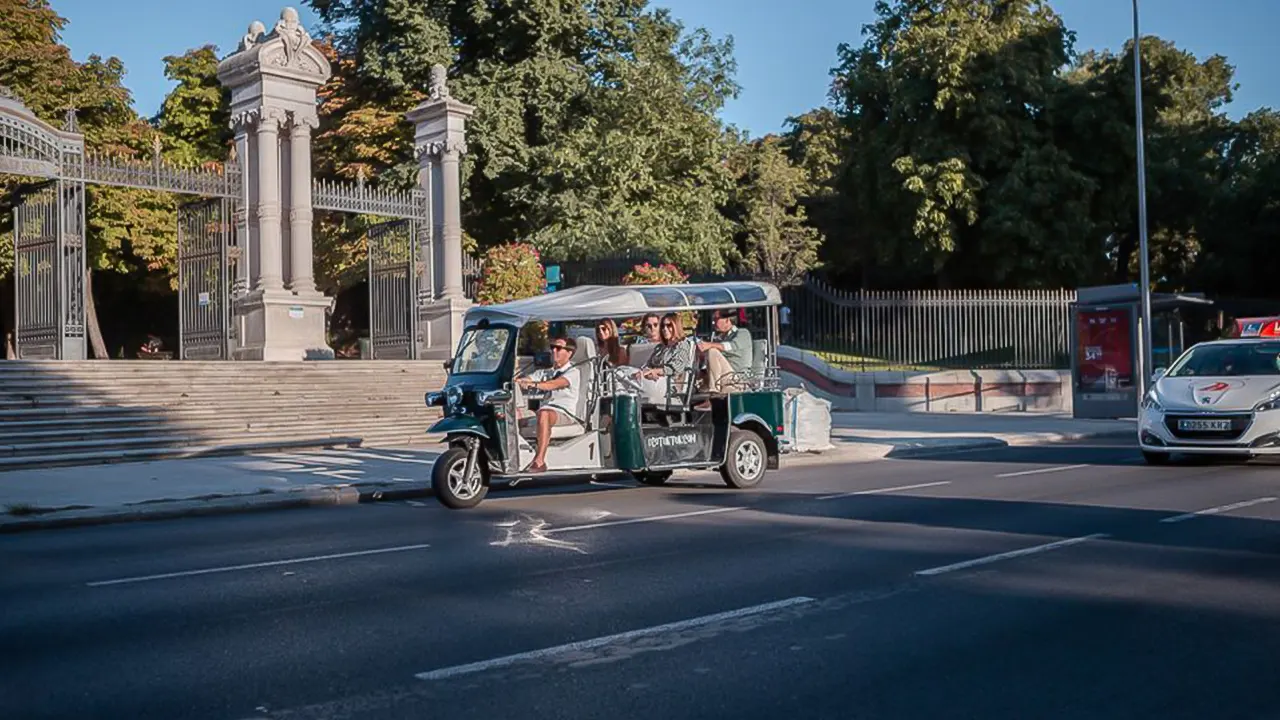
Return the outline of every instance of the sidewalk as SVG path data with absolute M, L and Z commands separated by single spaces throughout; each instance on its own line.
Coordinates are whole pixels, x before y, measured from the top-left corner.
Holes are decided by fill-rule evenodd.
M 429 494 L 429 471 L 437 452 L 426 449 L 383 448 L 364 450 L 323 450 L 12 471 L 0 473 L 0 532 L 306 506 L 331 505 L 421 497 Z M 784 456 L 781 468 L 867 461 L 923 453 L 983 447 L 1048 443 L 1096 437 L 1133 435 L 1133 421 L 1083 421 L 1062 414 L 924 413 L 834 413 L 831 449 L 820 453 L 797 453 Z

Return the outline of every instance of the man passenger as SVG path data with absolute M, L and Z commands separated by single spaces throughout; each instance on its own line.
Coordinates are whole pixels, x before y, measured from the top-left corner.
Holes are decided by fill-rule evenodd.
M 581 389 L 581 373 L 579 368 L 569 366 L 576 349 L 576 342 L 572 337 L 554 338 L 550 346 L 552 354 L 553 368 L 538 371 L 538 378 L 528 377 L 518 378 L 517 383 L 523 390 L 534 389 L 549 392 L 549 396 L 541 403 L 536 415 L 536 452 L 531 464 L 526 470 L 530 472 L 542 472 L 547 470 L 545 459 L 552 428 L 556 426 L 572 425 L 580 421 L 575 415 Z
M 713 312 L 713 332 L 711 341 L 698 342 L 698 349 L 705 355 L 707 368 L 708 388 L 711 392 L 725 392 L 727 388 L 722 386 L 726 378 L 733 373 L 749 373 L 753 364 L 753 344 L 750 332 L 736 323 L 737 311 L 730 309 L 721 309 Z

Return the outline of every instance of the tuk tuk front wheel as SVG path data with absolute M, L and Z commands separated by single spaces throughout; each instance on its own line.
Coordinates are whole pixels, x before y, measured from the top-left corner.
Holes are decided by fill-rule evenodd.
M 758 434 L 749 430 L 734 428 L 731 432 L 725 459 L 725 463 L 721 466 L 720 471 L 726 485 L 739 489 L 753 488 L 760 483 L 765 473 L 768 458 L 766 445 Z
M 465 471 L 468 452 L 465 448 L 451 447 L 437 458 L 432 468 L 432 488 L 437 498 L 442 504 L 451 509 L 466 509 L 474 507 L 480 503 L 487 494 L 489 488 L 483 477 L 483 470 L 478 460 L 470 478 L 463 477 Z

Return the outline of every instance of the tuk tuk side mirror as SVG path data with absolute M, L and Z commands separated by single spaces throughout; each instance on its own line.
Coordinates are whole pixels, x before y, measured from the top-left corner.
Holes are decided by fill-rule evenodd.
M 444 369 L 448 372 L 452 372 L 454 364 L 454 358 L 449 358 L 442 363 Z
M 489 405 L 502 405 L 511 401 L 513 396 L 511 390 L 506 388 L 483 391 L 481 391 L 476 395 L 481 404 Z

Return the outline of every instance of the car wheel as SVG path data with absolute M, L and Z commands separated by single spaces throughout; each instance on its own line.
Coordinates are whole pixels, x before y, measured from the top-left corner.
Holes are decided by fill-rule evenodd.
M 489 487 L 483 476 L 484 472 L 478 461 L 471 478 L 464 478 L 468 450 L 458 447 L 454 447 L 447 450 L 437 458 L 432 468 L 432 488 L 437 498 L 442 504 L 451 509 L 466 509 L 474 507 L 480 503 L 487 494 Z

